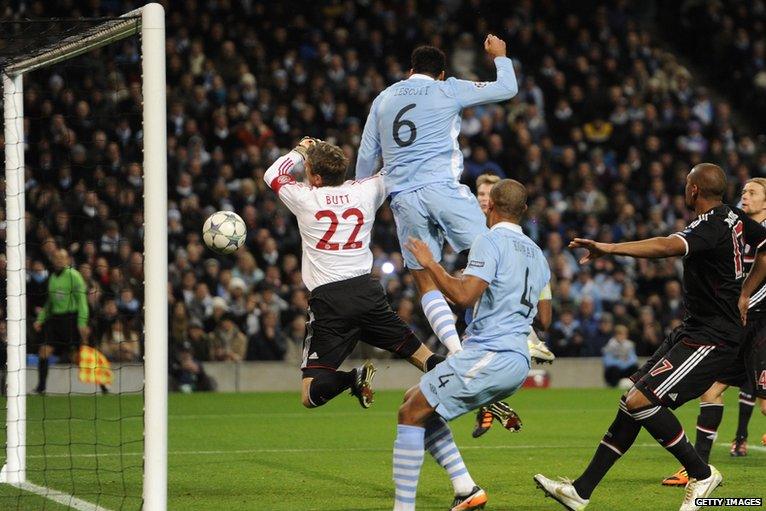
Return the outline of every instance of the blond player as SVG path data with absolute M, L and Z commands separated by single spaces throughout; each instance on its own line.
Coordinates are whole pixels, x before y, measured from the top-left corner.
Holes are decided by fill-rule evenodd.
M 264 180 L 297 218 L 302 241 L 302 274 L 305 285 L 310 291 L 307 334 L 304 344 L 302 371 L 302 403 L 309 408 L 321 406 L 348 388 L 364 408 L 368 408 L 374 399 L 371 385 L 375 370 L 370 362 L 350 371 L 339 371 L 339 367 L 360 340 L 404 358 L 423 371 L 428 371 L 444 359 L 426 348 L 391 308 L 381 284 L 371 276 L 373 257 L 369 247 L 376 212 L 386 197 L 382 176 L 357 181 L 345 179 L 348 162 L 342 148 L 306 137 L 295 149 L 275 161 L 265 173 Z M 307 183 L 299 183 L 292 173 L 306 169 Z

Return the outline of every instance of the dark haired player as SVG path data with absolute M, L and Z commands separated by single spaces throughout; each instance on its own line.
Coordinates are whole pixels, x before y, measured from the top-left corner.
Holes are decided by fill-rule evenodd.
M 463 168 L 463 157 L 457 140 L 460 130 L 462 109 L 478 105 L 506 101 L 519 91 L 512 61 L 506 55 L 506 43 L 490 33 L 484 40 L 484 50 L 494 61 L 497 71 L 497 80 L 493 82 L 476 82 L 451 78 L 446 79 L 446 55 L 434 46 L 421 46 L 412 51 L 409 77 L 390 86 L 380 93 L 373 102 L 365 125 L 356 163 L 356 179 L 372 176 L 377 171 L 382 158 L 382 167 L 380 171 L 391 199 L 391 207 L 397 227 L 397 234 L 406 266 L 410 269 L 421 297 L 422 309 L 433 331 L 451 355 L 462 349 L 451 308 L 429 274 L 405 245 L 410 237 L 422 240 L 428 245 L 436 262 L 440 262 L 445 239 L 456 252 L 468 250 L 477 237 L 487 232 L 486 218 L 469 188 L 459 183 Z M 518 417 L 506 403 L 488 408 L 492 415 L 508 429 L 514 430 L 521 426 Z M 491 424 L 491 417 L 487 417 L 486 428 L 479 424 L 476 431 L 480 434 Z
M 457 140 L 460 130 L 462 108 L 508 100 L 517 93 L 518 87 L 512 62 L 506 55 L 506 43 L 490 33 L 484 41 L 484 49 L 494 60 L 497 70 L 497 80 L 493 82 L 476 82 L 450 78 L 445 80 L 446 56 L 440 49 L 430 46 L 421 46 L 412 51 L 410 78 L 393 84 L 379 94 L 373 102 L 364 128 L 356 165 L 356 179 L 372 176 L 378 169 L 378 160 L 382 157 L 382 175 L 391 198 L 391 206 L 404 259 L 413 276 L 421 297 L 422 308 L 434 332 L 452 354 L 462 349 L 451 309 L 429 275 L 405 245 L 411 236 L 427 243 L 436 261 L 440 262 L 445 239 L 457 252 L 469 249 L 473 241 L 487 230 L 485 217 L 469 188 L 458 183 L 463 170 L 463 157 Z
M 737 363 L 739 349 L 743 336 L 742 324 L 754 283 L 763 278 L 766 267 L 766 251 L 757 256 L 751 273 L 743 284 L 744 268 L 743 255 L 744 243 L 759 247 L 766 239 L 766 229 L 743 214 L 734 211 L 721 201 L 727 185 L 725 175 L 718 165 L 703 163 L 694 167 L 686 178 L 685 202 L 698 216 L 685 230 L 672 235 L 633 242 L 611 244 L 582 239 L 572 240 L 569 248 L 585 248 L 589 252 L 580 262 L 586 262 L 607 254 L 647 258 L 684 256 L 684 297 L 687 314 L 682 324 L 671 333 L 653 356 L 632 378 L 635 384 L 621 399 L 618 413 L 597 449 L 592 461 L 580 477 L 573 481 L 554 481 L 538 473 L 534 479 L 539 487 L 569 510 L 578 511 L 585 509 L 593 491 L 610 468 L 632 446 L 642 426 L 685 467 L 689 477 L 680 511 L 697 511 L 696 499 L 708 497 L 723 480 L 720 472 L 700 458 L 687 438 L 681 425 L 671 410 L 703 394 L 728 368 Z
M 722 420 L 724 407 L 723 393 L 730 386 L 739 387 L 739 408 L 737 433 L 730 449 L 731 456 L 738 457 L 747 455 L 747 427 L 757 397 L 760 401 L 760 410 L 766 416 L 766 286 L 761 284 L 750 298 L 745 334 L 740 351 L 740 363 L 732 367 L 718 378 L 716 382 L 700 398 L 700 411 L 697 419 L 695 449 L 704 461 L 708 461 L 713 443 L 716 439 L 718 428 Z M 746 183 L 742 191 L 741 201 L 742 211 L 755 221 L 766 226 L 766 178 L 753 178 Z M 666 486 L 684 486 L 688 481 L 688 475 L 682 467 L 674 474 L 664 479 L 661 483 Z M 759 247 L 753 245 L 745 244 L 743 256 L 746 272 L 750 272 Z
M 371 385 L 375 370 L 370 362 L 350 371 L 338 371 L 339 367 L 360 340 L 407 359 L 425 373 L 444 359 L 425 347 L 391 308 L 381 284 L 370 276 L 373 258 L 369 247 L 375 214 L 386 197 L 382 178 L 376 177 L 359 181 L 346 181 L 348 161 L 342 149 L 326 142 L 305 138 L 294 150 L 276 160 L 265 173 L 264 180 L 297 218 L 302 241 L 302 278 L 310 292 L 307 331 L 303 353 L 302 403 L 309 408 L 320 406 L 350 387 L 363 408 L 368 408 L 374 399 Z M 298 183 L 291 173 L 305 168 L 308 184 Z

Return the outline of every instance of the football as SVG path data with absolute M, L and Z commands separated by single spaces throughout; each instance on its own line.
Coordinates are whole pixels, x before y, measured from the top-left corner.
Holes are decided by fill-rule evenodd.
M 212 250 L 221 254 L 230 254 L 236 251 L 244 244 L 246 237 L 246 226 L 242 218 L 235 213 L 227 211 L 218 211 L 208 217 L 203 226 L 203 239 L 206 245 Z

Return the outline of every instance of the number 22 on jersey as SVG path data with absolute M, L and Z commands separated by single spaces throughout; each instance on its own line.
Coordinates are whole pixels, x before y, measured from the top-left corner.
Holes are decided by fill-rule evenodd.
M 364 222 L 364 215 L 358 208 L 349 208 L 340 215 L 344 220 L 348 220 L 353 217 L 356 218 L 356 223 L 347 241 L 341 245 L 339 242 L 333 242 L 331 238 L 336 234 L 339 223 L 338 217 L 334 211 L 330 210 L 320 210 L 315 215 L 316 220 L 329 219 L 330 223 L 323 237 L 316 243 L 316 248 L 320 250 L 336 251 L 339 250 L 350 250 L 362 248 L 362 241 L 355 240 Z

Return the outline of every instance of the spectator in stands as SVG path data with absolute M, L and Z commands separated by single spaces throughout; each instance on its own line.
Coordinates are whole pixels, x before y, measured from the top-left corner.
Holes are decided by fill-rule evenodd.
M 103 335 L 100 340 L 99 349 L 109 360 L 119 362 L 139 362 L 141 353 L 140 352 L 139 335 L 130 325 L 126 319 L 120 319 L 113 322 L 108 330 Z
M 616 387 L 621 380 L 629 378 L 638 368 L 638 361 L 635 348 L 635 343 L 628 338 L 628 328 L 622 325 L 617 325 L 614 329 L 614 335 L 603 349 L 604 377 L 607 383 L 611 387 Z M 629 379 L 626 388 L 633 386 Z
M 567 308 L 561 311 L 559 320 L 554 323 L 551 330 L 551 348 L 557 355 L 568 356 L 579 356 L 583 350 L 584 336 L 580 328 L 580 322 L 576 319 L 572 310 Z
M 247 355 L 248 360 L 283 360 L 286 351 L 285 340 L 280 330 L 277 312 L 272 309 L 265 309 L 261 316 L 261 327 L 259 332 L 253 338 L 249 340 L 250 348 Z
M 213 379 L 206 374 L 202 363 L 195 358 L 191 346 L 187 343 L 183 343 L 171 352 L 170 377 L 170 385 L 171 390 L 178 390 L 185 393 L 197 391 L 210 391 L 215 390 L 215 383 Z
M 596 354 L 582 328 L 593 330 L 592 318 L 611 309 L 615 326 L 626 325 L 640 355 L 648 354 L 661 340 L 663 332 L 684 312 L 677 297 L 680 269 L 676 263 L 636 263 L 611 257 L 583 267 L 565 245 L 575 235 L 622 241 L 675 232 L 690 219 L 683 202 L 683 175 L 690 162 L 719 161 L 731 176 L 730 203 L 748 177 L 766 173 L 766 154 L 762 154 L 753 130 L 733 121 L 732 106 L 707 89 L 641 23 L 642 4 L 629 11 L 618 4 L 598 0 L 588 12 L 566 3 L 502 3 L 475 0 L 467 17 L 458 2 L 425 2 L 422 16 L 411 20 L 384 2 L 366 10 L 351 2 L 342 16 L 320 8 L 305 15 L 309 33 L 299 28 L 289 37 L 267 36 L 285 15 L 283 8 L 264 9 L 262 2 L 218 2 L 213 20 L 193 3 L 175 2 L 169 9 L 166 50 L 168 64 L 169 278 L 172 287 L 170 333 L 174 345 L 206 333 L 190 321 L 211 318 L 214 298 L 221 298 L 250 343 L 245 358 L 282 359 L 286 341 L 301 332 L 297 321 L 305 296 L 300 274 L 300 240 L 295 222 L 274 197 L 263 192 L 264 165 L 294 145 L 299 132 L 332 139 L 353 159 L 370 102 L 385 86 L 402 77 L 407 55 L 422 33 L 452 55 L 452 71 L 461 78 L 485 80 L 493 66 L 475 54 L 476 25 L 491 27 L 513 47 L 522 87 L 518 97 L 503 105 L 465 109 L 459 142 L 466 161 L 464 182 L 481 193 L 484 170 L 523 179 L 529 191 L 530 212 L 523 229 L 544 249 L 554 275 L 552 286 L 560 355 Z M 88 282 L 89 323 L 98 342 L 116 319 L 137 313 L 143 304 L 141 247 L 142 237 L 141 150 L 139 69 L 126 48 L 104 57 L 109 72 L 86 74 L 61 69 L 30 74 L 25 96 L 28 127 L 27 139 L 28 249 L 31 262 L 28 283 L 28 311 L 42 306 L 45 271 L 51 272 L 55 248 L 66 247 Z M 707 68 L 731 79 L 716 82 L 749 111 L 766 113 L 764 46 L 756 3 L 744 6 L 744 18 L 725 4 L 694 6 L 680 13 L 667 4 L 658 14 L 672 18 L 674 32 L 697 47 L 716 64 Z M 413 281 L 402 267 L 390 208 L 382 207 L 373 232 L 374 265 L 395 305 L 416 324 L 424 325 L 420 309 L 408 310 Z M 232 206 L 247 221 L 248 241 L 233 257 L 213 258 L 199 241 L 199 227 L 209 213 Z M 97 4 L 88 15 L 109 15 L 130 9 L 120 0 Z M 594 310 L 581 327 L 575 313 L 590 299 Z M 443 260 L 449 268 L 461 267 L 463 255 L 449 254 Z M 678 25 L 677 19 L 696 16 L 707 22 Z M 375 28 L 381 18 L 389 21 L 385 38 Z M 379 271 L 385 261 L 394 264 L 391 274 Z
M 227 313 L 222 316 L 220 321 L 210 336 L 210 351 L 213 360 L 219 361 L 236 362 L 244 360 L 247 349 L 248 341 L 244 334 L 240 331 L 231 315 Z

